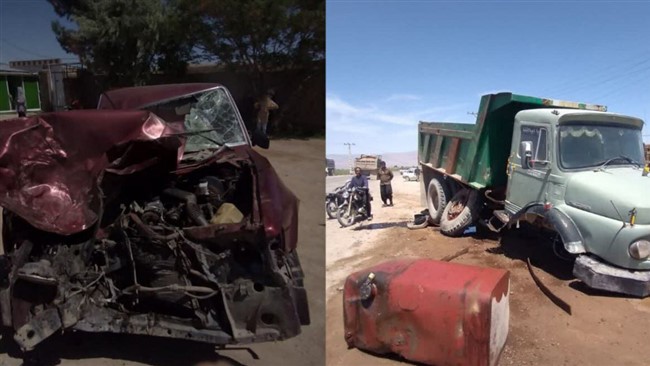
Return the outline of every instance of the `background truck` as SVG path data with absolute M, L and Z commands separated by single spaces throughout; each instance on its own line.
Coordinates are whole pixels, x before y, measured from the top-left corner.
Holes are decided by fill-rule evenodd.
M 422 168 L 421 197 L 429 212 L 430 224 L 439 225 L 442 234 L 459 237 L 469 225 L 479 223 L 496 232 L 522 221 L 557 232 L 564 251 L 575 257 L 573 274 L 590 287 L 644 297 L 650 293 L 650 177 L 644 175 L 645 156 L 642 135 L 643 120 L 608 112 L 604 106 L 545 99 L 507 93 L 482 96 L 476 124 L 419 122 L 419 161 Z
M 332 159 L 326 159 L 326 174 L 327 176 L 331 176 L 334 174 L 335 168 L 335 161 Z
M 382 160 L 380 155 L 366 155 L 362 154 L 360 157 L 355 159 L 355 163 L 354 167 L 357 168 L 357 167 L 361 168 L 362 174 L 371 177 L 377 174 L 379 168 Z

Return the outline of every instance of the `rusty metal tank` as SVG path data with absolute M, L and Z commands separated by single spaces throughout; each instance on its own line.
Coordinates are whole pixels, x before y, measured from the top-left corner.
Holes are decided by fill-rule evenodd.
M 425 259 L 400 259 L 386 262 L 350 275 L 346 279 L 343 296 L 345 337 L 348 346 L 379 354 L 395 353 L 411 361 L 433 365 L 496 365 L 506 342 L 509 324 L 509 272 L 501 269 L 485 268 Z

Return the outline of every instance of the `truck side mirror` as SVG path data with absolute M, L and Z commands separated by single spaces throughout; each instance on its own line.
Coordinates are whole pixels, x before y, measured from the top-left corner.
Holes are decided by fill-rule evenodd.
M 522 141 L 520 145 L 519 152 L 519 154 L 521 158 L 521 165 L 523 169 L 529 169 L 530 167 L 530 162 L 532 158 L 532 142 L 528 141 Z

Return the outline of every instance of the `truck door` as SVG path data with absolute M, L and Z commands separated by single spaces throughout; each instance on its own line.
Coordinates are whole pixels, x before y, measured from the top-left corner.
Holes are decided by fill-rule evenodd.
M 515 127 L 511 152 L 508 164 L 508 183 L 506 197 L 506 209 L 513 213 L 530 203 L 541 203 L 545 202 L 551 165 L 551 155 L 549 147 L 550 133 L 548 125 L 525 123 L 521 122 L 519 128 Z M 522 142 L 528 143 L 531 151 L 530 163 L 528 168 L 522 167 L 521 148 Z

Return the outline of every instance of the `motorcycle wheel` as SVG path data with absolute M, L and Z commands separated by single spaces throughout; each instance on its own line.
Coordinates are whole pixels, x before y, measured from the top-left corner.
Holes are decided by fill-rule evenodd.
M 332 200 L 328 200 L 327 202 L 326 200 L 326 210 L 327 214 L 330 219 L 335 219 L 337 215 L 338 206 L 337 206 L 336 202 Z
M 347 215 L 347 206 L 343 206 L 345 207 L 340 207 L 337 212 L 337 219 L 339 223 L 340 223 L 342 227 L 348 227 L 354 224 L 355 223 L 356 213 L 354 209 L 352 211 L 351 215 Z

